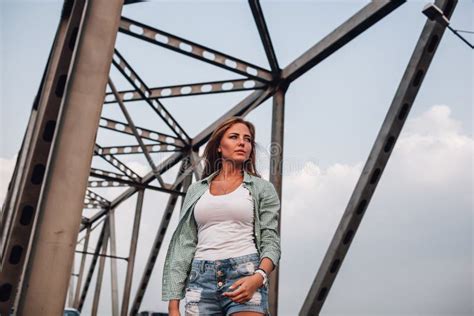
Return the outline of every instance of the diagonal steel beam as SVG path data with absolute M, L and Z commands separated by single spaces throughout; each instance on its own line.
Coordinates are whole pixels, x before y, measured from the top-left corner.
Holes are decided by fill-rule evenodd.
M 196 180 L 200 180 L 202 177 L 203 171 L 203 167 L 201 163 L 203 161 L 203 157 L 199 157 L 199 155 L 198 151 L 196 151 L 192 150 L 190 155 L 192 166 L 194 171 L 195 177 Z
M 112 63 L 122 74 L 127 80 L 142 97 L 146 102 L 178 137 L 184 142 L 187 143 L 190 138 L 181 126 L 167 110 L 158 98 L 153 99 L 149 99 L 151 92 L 150 90 L 143 80 L 139 77 L 137 73 L 119 52 L 116 48 Z
M 290 64 L 283 69 L 282 74 L 282 78 L 288 82 L 292 82 L 299 77 L 343 46 L 352 40 L 393 11 L 405 2 L 405 0 L 374 0 L 359 11 L 337 28 Z
M 112 312 L 112 316 L 118 316 L 119 312 L 118 283 L 117 274 L 116 237 L 115 214 L 115 209 L 112 209 L 109 213 L 109 231 L 110 253 L 110 260 L 111 282 L 111 292 Z
M 362 220 L 364 213 L 367 208 L 401 131 L 428 69 L 445 30 L 444 26 L 436 22 L 427 20 L 409 62 L 371 151 L 339 224 L 302 307 L 298 315 L 319 315 L 323 305 L 345 257 L 352 241 Z M 436 0 L 438 7 L 450 10 L 445 12 L 446 16 L 450 17 L 458 0 Z
M 142 209 L 143 205 L 144 195 L 145 191 L 143 190 L 138 191 L 135 212 L 133 226 L 130 244 L 129 254 L 129 258 L 127 264 L 126 276 L 124 283 L 123 296 L 120 316 L 127 316 L 128 312 L 129 303 L 133 276 L 133 272 L 135 263 L 136 251 L 138 240 Z
M 165 184 L 165 187 L 159 187 L 148 184 L 144 184 L 136 182 L 120 179 L 115 178 L 111 178 L 106 175 L 93 175 L 96 177 L 104 179 L 106 181 L 99 181 L 95 180 L 91 181 L 88 181 L 88 187 L 93 188 L 116 187 L 128 186 L 133 187 L 140 189 L 148 189 L 161 192 L 173 194 L 177 193 L 173 188 L 173 186 L 169 184 Z
M 178 195 L 172 194 L 169 198 L 157 231 L 144 271 L 139 284 L 138 289 L 132 304 L 130 315 L 137 315 L 146 290 L 162 244 L 166 232 L 173 212 L 175 208 L 178 197 Z M 179 171 L 174 185 L 177 190 L 180 190 L 182 186 L 182 180 L 180 180 L 185 170 L 189 169 L 190 164 L 189 162 L 189 158 L 185 158 L 183 161 Z M 187 191 L 187 187 L 183 187 L 183 192 Z M 188 173 L 187 178 L 191 177 L 192 173 Z M 186 185 L 190 185 L 190 181 L 186 181 Z
M 141 177 L 138 174 L 128 167 L 118 159 L 112 154 L 108 153 L 109 154 L 104 154 L 102 151 L 102 147 L 96 143 L 95 145 L 94 154 L 99 156 L 102 158 L 129 178 L 133 181 L 141 181 Z
M 156 178 L 162 187 L 165 187 L 165 184 L 148 150 L 139 134 L 131 117 L 124 104 L 118 95 L 117 90 L 113 82 L 109 76 L 108 84 L 115 96 L 117 100 L 122 112 L 126 119 L 128 124 L 132 130 L 134 135 L 142 150 L 144 155 L 150 166 Z
M 65 87 L 71 76 L 69 70 L 75 59 L 74 51 L 77 46 L 78 38 L 81 34 L 82 15 L 85 8 L 85 1 L 74 1 L 74 3 L 65 3 L 58 25 L 54 40 L 38 93 L 33 104 L 27 130 L 24 137 L 20 156 L 15 165 L 15 174 L 17 178 L 12 185 L 12 189 L 7 195 L 7 203 L 2 214 L 2 250 L 0 278 L 0 314 L 8 316 L 20 292 L 21 284 L 21 275 L 24 269 L 28 257 L 30 240 L 35 227 L 35 219 L 38 214 L 38 202 L 45 179 L 45 170 L 48 162 L 48 158 L 53 149 L 52 141 L 60 114 L 61 105 L 65 97 Z
M 249 4 L 262 42 L 265 52 L 271 68 L 272 72 L 274 78 L 278 77 L 281 70 L 279 66 L 278 62 L 273 46 L 269 32 L 265 20 L 261 6 L 259 0 L 249 0 Z
M 76 304 L 78 310 L 81 311 L 83 306 L 90 286 L 99 255 L 102 248 L 104 241 L 106 241 L 105 237 L 107 229 L 107 222 L 106 219 L 103 223 L 101 231 L 99 235 L 93 257 L 91 262 L 89 266 L 89 270 L 83 287 L 81 292 L 80 297 Z
M 80 291 L 82 283 L 84 272 L 86 258 L 86 254 L 84 253 L 83 253 L 81 259 L 78 276 L 78 281 L 77 279 L 75 294 L 74 302 L 72 306 L 76 308 L 78 306 L 80 298 Z M 91 232 L 91 226 L 89 225 L 86 230 L 84 243 L 83 248 L 83 252 L 87 251 L 89 243 L 89 240 Z
M 110 201 L 109 201 L 105 198 L 95 192 L 94 192 L 91 190 L 87 189 L 86 191 L 86 195 L 90 200 L 94 200 L 102 204 L 107 206 L 110 205 Z
M 161 98 L 159 99 L 185 96 L 201 95 L 252 90 L 262 89 L 266 86 L 261 82 L 249 79 L 239 79 L 235 80 L 226 80 L 206 82 L 168 86 L 150 88 L 150 94 L 148 98 Z M 125 90 L 118 92 L 124 102 L 144 100 L 143 96 L 136 90 Z M 107 93 L 104 104 L 115 103 L 117 102 L 113 93 Z
M 260 81 L 268 82 L 273 81 L 272 74 L 265 69 L 242 60 L 220 52 L 185 39 L 157 29 L 128 18 L 122 17 L 119 30 L 124 33 L 137 38 L 194 58 L 234 72 L 247 77 Z
M 105 260 L 107 256 L 107 251 L 108 245 L 110 238 L 110 227 L 109 218 L 108 216 L 104 225 L 106 225 L 106 230 L 104 235 L 102 244 L 101 253 L 99 256 L 99 264 L 96 282 L 95 286 L 95 290 L 93 299 L 91 315 L 96 316 L 98 315 L 98 310 L 102 285 L 104 271 L 105 265 Z
M 142 186 L 141 187 L 137 186 L 131 188 L 120 194 L 117 198 L 112 201 L 111 207 L 115 208 L 121 203 L 127 199 L 139 190 L 145 188 L 143 187 L 147 185 L 154 180 L 154 175 L 150 172 L 145 176 L 141 182 Z M 171 168 L 183 158 L 183 152 L 176 152 L 169 157 L 158 166 L 161 173 L 165 172 Z M 91 218 L 89 223 L 92 224 L 107 214 L 108 210 L 104 210 L 96 214 Z M 81 226 L 81 232 L 85 227 L 86 226 Z
M 95 168 L 91 168 L 90 171 L 90 177 L 92 177 L 104 179 L 105 178 L 101 176 L 106 176 L 108 180 L 113 179 L 118 179 L 130 181 L 130 178 L 125 175 L 118 173 L 113 172 L 106 170 Z

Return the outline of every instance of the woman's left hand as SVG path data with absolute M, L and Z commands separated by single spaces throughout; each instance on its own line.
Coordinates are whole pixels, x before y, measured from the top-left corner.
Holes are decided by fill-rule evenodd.
M 244 303 L 251 299 L 253 295 L 258 288 L 262 286 L 263 282 L 263 278 L 258 274 L 253 275 L 244 277 L 239 279 L 235 282 L 229 287 L 230 290 L 237 289 L 231 292 L 226 292 L 221 295 L 226 296 L 233 301 L 239 303 Z

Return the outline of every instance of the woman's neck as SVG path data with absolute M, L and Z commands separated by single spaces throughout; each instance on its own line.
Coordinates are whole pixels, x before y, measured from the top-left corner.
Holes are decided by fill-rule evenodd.
M 222 167 L 219 173 L 216 177 L 219 180 L 225 180 L 239 178 L 243 177 L 243 171 L 242 166 L 238 166 L 232 163 L 223 163 Z

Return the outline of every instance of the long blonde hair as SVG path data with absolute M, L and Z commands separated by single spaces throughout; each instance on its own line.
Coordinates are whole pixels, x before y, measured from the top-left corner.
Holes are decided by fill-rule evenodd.
M 222 168 L 222 159 L 221 154 L 217 150 L 224 134 L 231 126 L 237 123 L 245 124 L 249 129 L 251 136 L 251 143 L 252 147 L 249 159 L 244 162 L 243 169 L 248 173 L 258 177 L 261 177 L 256 169 L 255 138 L 255 126 L 250 122 L 245 120 L 241 117 L 232 117 L 220 124 L 213 132 L 206 146 L 204 153 L 204 161 L 205 165 L 202 177 L 203 178 Z

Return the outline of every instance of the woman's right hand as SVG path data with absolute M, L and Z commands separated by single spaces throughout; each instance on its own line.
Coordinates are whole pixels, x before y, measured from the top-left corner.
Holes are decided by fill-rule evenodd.
M 179 311 L 179 300 L 175 299 L 177 300 L 171 300 L 169 301 L 168 310 L 169 316 L 181 316 L 181 315 Z

